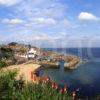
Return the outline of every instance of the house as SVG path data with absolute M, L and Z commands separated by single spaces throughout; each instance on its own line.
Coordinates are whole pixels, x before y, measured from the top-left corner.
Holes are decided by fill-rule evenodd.
M 29 52 L 28 50 L 27 57 L 29 59 L 34 59 L 37 55 L 37 51 L 33 48 L 31 48 Z

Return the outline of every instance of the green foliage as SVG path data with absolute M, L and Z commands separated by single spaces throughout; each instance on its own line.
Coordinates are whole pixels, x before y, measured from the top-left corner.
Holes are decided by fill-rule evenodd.
M 8 59 L 13 57 L 13 50 L 11 48 L 7 48 L 1 47 L 0 50 L 0 54 L 1 58 L 5 58 Z
M 15 70 L 13 71 L 4 72 L 0 71 L 0 100 L 9 100 L 12 95 L 14 87 L 15 82 L 16 80 L 15 81 L 15 77 L 17 73 L 17 71 Z
M 16 91 L 16 94 L 14 96 L 15 99 L 18 100 L 72 100 L 70 96 L 69 98 L 69 96 L 65 94 L 61 94 L 60 91 L 58 91 L 54 89 L 55 90 L 52 89 L 50 84 L 37 84 L 39 85 L 34 84 L 30 83 L 32 84 L 28 84 L 20 91 Z
M 1 47 L 0 50 L 0 67 L 4 67 L 8 65 L 15 64 L 16 62 L 16 60 L 14 56 L 14 52 L 11 48 L 7 48 Z M 3 59 L 3 60 L 2 61 L 2 59 Z
M 0 59 L 0 68 L 6 67 L 7 65 L 6 60 L 4 59 Z
M 51 86 L 51 83 L 47 84 L 34 84 L 32 83 L 24 84 L 24 81 L 22 80 L 16 80 L 15 77 L 17 73 L 16 71 L 9 71 L 11 72 L 4 73 L 0 72 L 3 74 L 0 74 L 0 100 L 72 100 L 70 99 L 72 98 L 67 95 L 60 93 L 61 92 L 54 89 L 54 91 Z

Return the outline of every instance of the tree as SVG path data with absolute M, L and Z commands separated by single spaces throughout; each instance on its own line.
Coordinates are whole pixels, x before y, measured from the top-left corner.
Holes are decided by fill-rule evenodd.
M 11 46 L 15 46 L 19 43 L 15 42 L 12 42 L 7 45 Z

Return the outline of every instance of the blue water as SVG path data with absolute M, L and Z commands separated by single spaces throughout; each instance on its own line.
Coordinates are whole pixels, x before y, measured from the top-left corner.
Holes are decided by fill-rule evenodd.
M 47 74 L 53 79 L 59 83 L 60 85 L 64 86 L 66 83 L 69 87 L 70 91 L 77 90 L 77 91 L 80 97 L 81 96 L 87 96 L 89 97 L 97 95 L 95 94 L 100 94 L 100 48 L 68 48 L 64 49 L 63 47 L 63 49 L 59 48 L 58 49 L 46 48 L 45 50 L 55 51 L 58 52 L 63 53 L 76 55 L 82 58 L 83 59 L 88 59 L 88 62 L 82 65 L 80 65 L 78 69 L 74 70 L 69 70 L 65 71 L 64 72 L 63 63 L 62 61 L 61 65 L 60 69 L 48 69 L 42 70 L 40 71 L 40 75 L 44 75 Z

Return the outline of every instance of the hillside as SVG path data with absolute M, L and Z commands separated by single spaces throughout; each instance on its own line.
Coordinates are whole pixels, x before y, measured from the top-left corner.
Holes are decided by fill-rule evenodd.
M 16 42 L 12 42 L 6 45 L 1 45 L 0 48 L 0 62 L 3 58 L 3 61 L 4 59 L 8 66 L 9 65 L 15 64 L 20 60 L 24 60 L 25 59 L 17 58 L 16 55 L 17 54 L 21 55 L 22 53 L 22 55 L 27 53 L 31 47 L 30 45 L 26 45 L 17 43 Z M 24 61 L 22 61 L 22 62 L 23 62 Z

